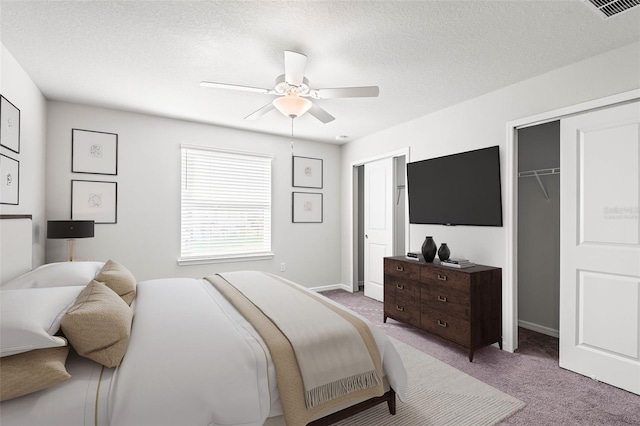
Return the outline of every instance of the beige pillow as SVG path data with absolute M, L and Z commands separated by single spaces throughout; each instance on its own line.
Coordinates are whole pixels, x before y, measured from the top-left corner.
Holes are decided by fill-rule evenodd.
M 129 341 L 133 314 L 129 306 L 113 291 L 100 282 L 93 280 L 80 294 L 74 303 L 62 318 L 61 327 L 65 336 L 78 354 L 108 367 L 114 367 L 119 365 L 126 351 Z
M 134 276 L 125 267 L 118 263 L 111 260 L 108 260 L 101 269 L 98 274 L 94 279 L 103 283 L 115 292 L 129 305 L 131 304 L 136 294 L 136 281 Z
M 69 350 L 69 346 L 34 350 L 6 357 L 0 358 L 0 401 L 8 400 L 44 389 L 67 380 L 71 377 L 65 368 L 65 363 Z

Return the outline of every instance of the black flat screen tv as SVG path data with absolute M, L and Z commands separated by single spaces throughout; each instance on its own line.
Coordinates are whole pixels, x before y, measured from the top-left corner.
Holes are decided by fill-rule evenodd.
M 502 226 L 502 212 L 499 146 L 464 152 L 446 156 L 408 163 L 407 168 L 407 190 L 409 205 L 409 218 L 411 224 L 440 224 L 445 225 Z

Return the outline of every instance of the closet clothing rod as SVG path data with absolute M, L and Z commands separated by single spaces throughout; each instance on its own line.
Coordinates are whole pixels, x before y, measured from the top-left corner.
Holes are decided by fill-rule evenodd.
M 557 168 L 539 169 L 535 170 L 525 171 L 519 172 L 518 176 L 521 177 L 530 177 L 546 175 L 558 174 L 560 173 L 560 169 L 559 167 Z

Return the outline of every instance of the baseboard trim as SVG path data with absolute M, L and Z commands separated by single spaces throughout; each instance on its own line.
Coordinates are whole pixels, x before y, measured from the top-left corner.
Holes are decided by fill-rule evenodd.
M 342 284 L 333 284 L 335 285 L 331 285 L 315 287 L 309 289 L 317 292 L 320 292 L 339 289 L 353 293 L 351 286 L 349 286 Z
M 554 329 L 544 326 L 522 320 L 518 320 L 518 326 L 523 328 L 547 335 L 552 337 L 559 338 L 559 330 Z

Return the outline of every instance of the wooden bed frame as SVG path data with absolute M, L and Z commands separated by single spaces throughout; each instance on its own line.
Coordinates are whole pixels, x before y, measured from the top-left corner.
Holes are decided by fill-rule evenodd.
M 345 419 L 379 404 L 387 402 L 390 414 L 395 416 L 396 412 L 396 406 L 395 391 L 391 389 L 381 396 L 369 399 L 357 404 L 308 423 L 308 426 L 327 426 L 336 423 L 341 420 Z

